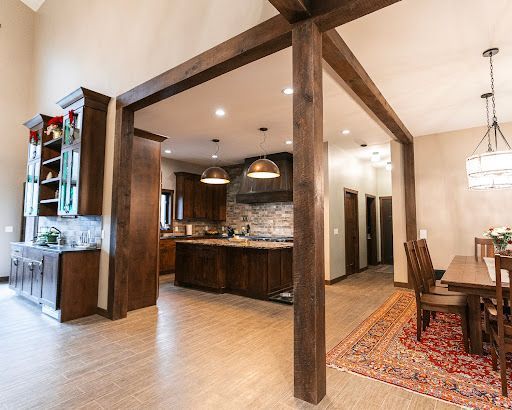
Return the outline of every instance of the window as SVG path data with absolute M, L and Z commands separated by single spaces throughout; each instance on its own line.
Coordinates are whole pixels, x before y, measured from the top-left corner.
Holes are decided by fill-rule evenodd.
M 172 229 L 173 213 L 173 202 L 174 190 L 169 190 L 163 189 L 161 194 L 160 205 L 160 225 L 161 229 Z

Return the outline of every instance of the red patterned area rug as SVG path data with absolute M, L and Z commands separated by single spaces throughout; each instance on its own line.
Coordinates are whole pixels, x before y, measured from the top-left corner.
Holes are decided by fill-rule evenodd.
M 490 355 L 482 357 L 465 353 L 462 341 L 462 334 L 459 317 L 455 315 L 438 313 L 436 319 L 422 335 L 421 343 L 416 341 L 416 311 L 414 294 L 407 291 L 397 291 L 387 301 L 344 340 L 327 354 L 327 366 L 334 368 L 355 373 L 466 407 L 480 409 L 512 408 L 512 400 L 502 397 L 499 373 L 492 370 Z M 512 386 L 509 381 L 509 392 L 512 392 Z

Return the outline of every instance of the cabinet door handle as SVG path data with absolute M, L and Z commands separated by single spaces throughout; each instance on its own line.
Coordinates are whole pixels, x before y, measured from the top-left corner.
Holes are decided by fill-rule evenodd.
M 29 270 L 31 270 L 32 271 L 34 267 L 33 266 L 33 262 L 29 262 L 28 264 Z
M 12 259 L 14 266 L 18 266 L 19 262 L 17 258 L 12 258 Z

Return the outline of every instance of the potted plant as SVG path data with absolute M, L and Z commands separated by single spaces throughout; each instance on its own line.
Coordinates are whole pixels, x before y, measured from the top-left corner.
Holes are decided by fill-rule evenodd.
M 512 229 L 509 227 L 491 227 L 482 235 L 486 238 L 489 238 L 493 240 L 494 245 L 496 253 L 503 254 L 508 254 L 511 252 L 507 251 L 507 246 L 512 244 Z

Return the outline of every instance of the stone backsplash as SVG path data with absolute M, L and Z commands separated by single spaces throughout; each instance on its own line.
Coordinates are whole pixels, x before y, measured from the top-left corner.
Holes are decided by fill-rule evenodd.
M 45 228 L 55 227 L 61 231 L 65 241 L 65 243 L 70 245 L 74 242 L 79 243 L 81 234 L 90 231 L 91 235 L 91 242 L 100 243 L 101 239 L 102 224 L 102 220 L 101 216 L 80 216 L 75 218 L 57 217 L 39 217 L 39 230 L 43 230 Z
M 238 194 L 242 180 L 243 164 L 234 166 L 225 167 L 226 171 L 230 174 L 231 182 L 228 186 L 227 191 L 227 216 L 226 225 L 232 226 L 239 230 L 248 224 L 251 226 L 251 235 L 272 236 L 293 236 L 293 202 L 254 204 L 244 204 L 236 202 L 236 195 Z

